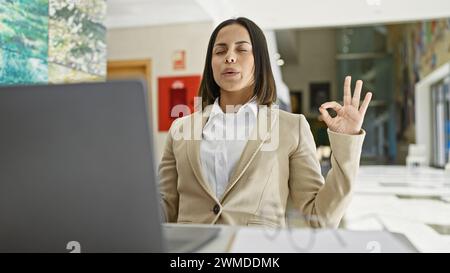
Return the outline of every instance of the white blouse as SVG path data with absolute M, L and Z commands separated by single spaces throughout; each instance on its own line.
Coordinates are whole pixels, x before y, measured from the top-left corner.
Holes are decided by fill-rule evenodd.
M 224 113 L 219 105 L 218 98 L 213 104 L 209 118 L 203 129 L 200 150 L 200 156 L 204 177 L 208 181 L 213 192 L 220 199 L 224 193 L 229 183 L 233 171 L 244 149 L 248 139 L 257 121 L 258 108 L 255 96 L 250 101 L 240 107 L 237 112 L 229 113 Z

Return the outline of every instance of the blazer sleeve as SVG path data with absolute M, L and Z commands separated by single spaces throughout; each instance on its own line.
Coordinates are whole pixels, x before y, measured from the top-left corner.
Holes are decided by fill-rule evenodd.
M 328 129 L 328 134 L 332 151 L 331 158 L 331 168 L 327 174 L 326 179 L 322 176 L 319 162 L 316 156 L 316 147 L 310 127 L 305 117 L 300 115 L 299 128 L 300 132 L 298 145 L 295 151 L 291 154 L 289 162 L 289 182 L 290 194 L 295 208 L 299 208 L 301 213 L 305 218 L 311 227 L 328 227 L 337 228 L 351 200 L 352 191 L 358 170 L 362 146 L 366 131 L 362 130 L 359 135 L 346 135 L 333 132 Z
M 159 188 L 161 195 L 162 205 L 165 217 L 166 222 L 176 222 L 178 215 L 178 209 L 179 197 L 177 189 L 177 185 L 178 175 L 176 165 L 176 160 L 173 151 L 173 141 L 172 132 L 175 122 L 174 122 L 172 127 L 169 131 L 166 141 L 164 149 L 162 158 L 158 169 L 159 173 Z

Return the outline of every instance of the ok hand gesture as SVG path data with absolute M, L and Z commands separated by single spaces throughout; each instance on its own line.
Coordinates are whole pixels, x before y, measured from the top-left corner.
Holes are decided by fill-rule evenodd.
M 346 76 L 344 84 L 344 104 L 343 106 L 334 101 L 322 104 L 319 110 L 321 112 L 323 120 L 331 131 L 338 133 L 355 135 L 360 133 L 365 114 L 372 97 L 372 93 L 368 91 L 360 107 L 360 96 L 363 83 L 361 80 L 357 80 L 353 96 L 351 96 L 351 76 Z M 332 118 L 326 109 L 333 108 L 337 113 L 336 117 Z

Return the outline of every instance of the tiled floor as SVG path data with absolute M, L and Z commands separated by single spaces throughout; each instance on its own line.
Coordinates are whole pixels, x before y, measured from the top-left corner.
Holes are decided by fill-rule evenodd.
M 369 230 L 386 229 L 393 232 L 404 233 L 420 252 L 450 252 L 450 174 L 438 169 L 428 168 L 412 169 L 402 166 L 361 166 L 358 178 L 354 197 L 343 220 L 343 227 L 354 230 Z

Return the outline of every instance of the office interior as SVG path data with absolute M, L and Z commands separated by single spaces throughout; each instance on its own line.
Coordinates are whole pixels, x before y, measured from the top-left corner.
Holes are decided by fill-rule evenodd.
M 349 231 L 380 231 L 403 234 L 418 252 L 450 252 L 450 2 L 445 0 L 415 1 L 358 0 L 332 1 L 209 0 L 102 0 L 82 1 L 60 0 L 39 0 L 35 1 L 0 1 L 0 85 L 52 84 L 136 78 L 145 80 L 152 112 L 149 117 L 152 121 L 156 163 L 160 161 L 169 128 L 174 119 L 170 115 L 170 92 L 179 92 L 191 107 L 201 79 L 209 37 L 215 26 L 226 18 L 245 16 L 255 21 L 265 32 L 278 91 L 278 105 L 284 110 L 305 115 L 310 125 L 317 147 L 317 153 L 324 176 L 330 167 L 330 148 L 325 124 L 319 117 L 318 106 L 327 101 L 342 101 L 344 76 L 351 75 L 353 85 L 358 78 L 364 81 L 363 91 L 371 91 L 374 95 L 362 126 L 367 132 L 362 151 L 360 168 L 352 201 L 338 228 Z M 230 250 L 229 239 L 242 239 L 231 250 L 255 252 L 246 241 L 245 229 L 238 234 L 239 227 L 224 227 L 222 238 L 206 246 L 202 251 L 222 252 Z M 271 244 L 260 249 L 271 252 Z

